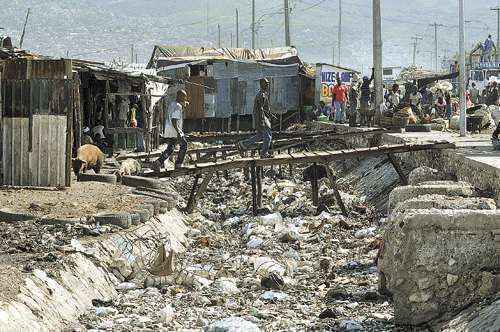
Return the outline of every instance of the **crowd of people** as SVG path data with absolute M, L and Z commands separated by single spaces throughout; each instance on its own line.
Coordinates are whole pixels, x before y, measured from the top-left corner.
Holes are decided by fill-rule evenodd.
M 388 113 L 393 113 L 399 109 L 409 106 L 415 118 L 420 118 L 425 124 L 437 118 L 442 118 L 448 120 L 459 113 L 459 103 L 452 84 L 430 88 L 426 87 L 419 89 L 415 82 L 401 86 L 393 83 L 389 88 L 384 85 L 383 90 L 384 99 L 378 114 L 375 109 L 374 102 L 374 94 L 371 88 L 372 78 L 364 77 L 361 82 L 352 82 L 350 86 L 343 84 L 339 78 L 331 90 L 332 101 L 330 105 L 321 100 L 313 115 L 316 119 L 323 116 L 336 123 L 347 123 L 351 126 L 361 125 L 366 126 L 373 125 L 377 115 Z M 493 80 L 483 89 L 479 89 L 473 81 L 466 92 L 467 108 L 483 104 L 488 105 L 499 105 L 499 88 L 497 82 Z

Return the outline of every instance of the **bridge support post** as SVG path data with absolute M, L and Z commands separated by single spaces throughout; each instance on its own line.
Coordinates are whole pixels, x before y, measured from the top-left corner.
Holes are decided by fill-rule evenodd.
M 408 179 L 406 175 L 403 171 L 399 162 L 392 153 L 388 153 L 390 154 L 387 154 L 389 160 L 393 166 L 397 173 L 400 179 L 401 184 L 405 186 L 409 184 L 409 183 Z
M 250 167 L 250 172 L 252 187 L 252 206 L 253 216 L 257 215 L 258 210 L 257 197 L 257 181 L 256 177 L 257 175 L 255 162 L 253 161 L 252 160 Z
M 260 166 L 258 167 L 257 168 L 256 180 L 257 190 L 257 207 L 259 210 L 262 206 L 262 182 L 263 172 L 263 168 L 264 167 Z
M 319 204 L 319 189 L 318 180 L 317 167 L 317 163 L 313 163 L 313 169 L 311 181 L 312 189 L 312 197 L 313 205 L 317 207 Z
M 186 207 L 186 212 L 188 213 L 192 213 L 194 209 L 196 203 L 196 199 L 198 187 L 198 184 L 201 177 L 201 175 L 197 174 L 194 180 L 194 181 L 190 194 Z

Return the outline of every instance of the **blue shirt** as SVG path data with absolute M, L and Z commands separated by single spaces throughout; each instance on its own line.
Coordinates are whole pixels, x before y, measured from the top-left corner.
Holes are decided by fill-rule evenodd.
M 494 45 L 494 44 L 491 38 L 487 38 L 485 41 L 484 46 L 485 51 L 487 52 L 492 50 Z

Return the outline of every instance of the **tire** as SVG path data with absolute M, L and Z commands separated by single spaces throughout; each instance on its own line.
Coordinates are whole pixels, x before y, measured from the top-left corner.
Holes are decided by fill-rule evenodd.
M 141 217 L 140 213 L 136 212 L 132 212 L 131 214 L 130 212 L 131 220 L 131 224 L 135 226 L 139 225 L 141 222 Z
M 122 184 L 131 187 L 142 187 L 156 189 L 163 189 L 164 187 L 163 183 L 160 181 L 155 179 L 151 179 L 143 177 L 137 176 L 123 176 L 121 180 Z
M 94 215 L 94 220 L 100 224 L 102 225 L 109 224 L 115 225 L 124 228 L 128 228 L 131 226 L 132 222 L 132 218 L 130 214 L 128 213 L 106 213 L 95 216 Z
M 79 182 L 91 182 L 89 181 L 96 182 L 107 183 L 111 184 L 115 184 L 117 183 L 117 179 L 116 175 L 112 174 L 92 174 L 80 173 L 77 178 L 78 183 Z

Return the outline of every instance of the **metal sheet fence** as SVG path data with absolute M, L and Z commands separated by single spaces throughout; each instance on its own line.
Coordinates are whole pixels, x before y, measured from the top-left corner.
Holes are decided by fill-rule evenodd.
M 4 118 L 2 125 L 2 145 L 3 153 L 2 164 L 4 185 L 49 187 L 64 186 L 66 174 L 66 138 L 67 120 L 66 116 L 48 115 L 33 115 L 31 142 L 30 141 L 30 126 L 28 118 Z
M 67 102 L 71 99 L 73 81 L 69 80 L 33 79 L 28 80 L 5 80 L 2 82 L 3 110 L 3 117 L 28 117 L 32 114 L 62 115 L 67 114 L 71 105 Z

